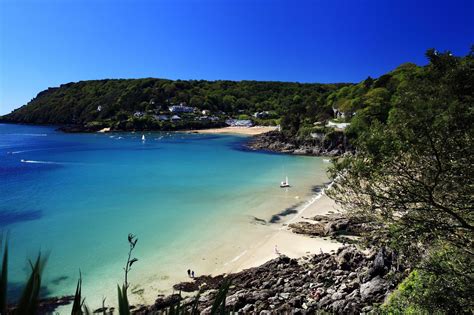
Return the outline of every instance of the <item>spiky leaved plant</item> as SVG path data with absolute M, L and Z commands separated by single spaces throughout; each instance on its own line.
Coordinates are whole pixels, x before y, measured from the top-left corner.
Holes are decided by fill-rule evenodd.
M 24 289 L 21 297 L 18 303 L 18 307 L 14 310 L 14 314 L 22 315 L 26 315 L 35 314 L 37 309 L 39 293 L 40 293 L 42 273 L 47 261 L 47 256 L 42 258 L 40 253 L 37 258 L 34 264 L 30 260 L 30 265 L 32 270 L 29 278 Z
M 136 245 L 138 240 L 135 235 L 129 232 L 128 238 L 129 246 L 129 250 L 126 264 L 124 268 L 125 275 L 124 282 L 121 289 L 119 285 L 117 286 L 118 292 L 119 315 L 129 315 L 130 311 L 127 293 L 128 287 L 129 289 L 128 274 L 131 269 L 133 264 L 139 259 L 135 258 L 132 258 L 132 253 Z

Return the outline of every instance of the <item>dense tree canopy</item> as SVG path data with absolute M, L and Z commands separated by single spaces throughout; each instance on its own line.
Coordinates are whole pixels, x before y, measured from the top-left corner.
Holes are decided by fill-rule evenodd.
M 229 117 L 244 113 L 249 114 L 260 111 L 271 111 L 276 113 L 276 117 L 283 117 L 291 107 L 303 105 L 311 108 L 314 115 L 323 113 L 328 109 L 318 106 L 316 101 L 342 85 L 338 84 L 309 84 L 274 82 L 240 81 L 175 81 L 149 78 L 147 79 L 130 79 L 85 81 L 65 84 L 57 88 L 50 88 L 40 93 L 26 105 L 3 117 L 6 121 L 48 124 L 84 124 L 96 121 L 119 120 L 131 115 L 137 111 L 157 111 L 166 110 L 170 105 L 182 103 L 201 109 L 207 109 L 215 113 L 223 112 Z M 101 111 L 96 110 L 101 105 Z
M 357 112 L 355 141 L 357 152 L 336 162 L 332 172 L 335 183 L 331 193 L 351 214 L 378 222 L 382 228 L 372 238 L 400 251 L 409 260 L 422 269 L 413 279 L 423 282 L 425 295 L 409 295 L 426 310 L 432 309 L 444 312 L 463 312 L 472 309 L 473 305 L 468 297 L 474 290 L 473 282 L 474 258 L 474 153 L 474 51 L 462 58 L 454 56 L 448 52 L 442 54 L 430 49 L 427 53 L 430 65 L 409 73 L 404 73 L 405 77 L 397 86 L 388 104 L 392 80 L 386 78 L 383 84 L 387 90 L 377 87 L 364 95 L 372 100 L 366 103 L 366 107 Z M 453 296 L 442 293 L 454 290 L 458 292 Z M 352 87 L 340 89 L 357 89 Z

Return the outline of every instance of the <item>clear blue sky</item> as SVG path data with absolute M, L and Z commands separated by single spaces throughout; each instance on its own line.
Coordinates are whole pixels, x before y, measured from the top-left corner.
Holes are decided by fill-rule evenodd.
M 176 79 L 195 79 L 266 80 L 312 82 L 356 82 L 370 76 L 378 76 L 407 61 L 425 64 L 424 52 L 431 47 L 465 55 L 474 41 L 474 0 L 413 1 L 399 0 L 306 1 L 250 0 L 235 1 L 199 0 L 144 1 L 140 0 L 0 0 L 0 114 L 4 114 L 27 102 L 43 89 L 68 82 L 89 79 L 154 77 Z

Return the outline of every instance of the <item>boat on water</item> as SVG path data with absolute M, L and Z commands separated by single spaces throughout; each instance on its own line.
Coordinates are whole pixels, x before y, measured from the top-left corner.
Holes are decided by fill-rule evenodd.
M 145 141 L 146 140 L 145 135 L 142 135 L 142 139 L 141 137 L 142 141 Z
M 283 188 L 285 188 L 290 187 L 288 179 L 287 175 L 285 181 L 283 181 L 280 183 L 280 187 Z

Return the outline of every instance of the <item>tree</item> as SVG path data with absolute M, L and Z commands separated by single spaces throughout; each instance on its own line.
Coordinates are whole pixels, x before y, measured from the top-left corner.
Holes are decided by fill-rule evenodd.
M 463 265 L 473 270 L 474 249 L 474 150 L 473 146 L 474 130 L 474 109 L 473 105 L 474 59 L 472 53 L 464 58 L 454 57 L 449 52 L 442 54 L 430 54 L 430 64 L 423 70 L 423 75 L 409 78 L 409 82 L 400 89 L 397 103 L 393 105 L 386 124 L 375 119 L 359 130 L 356 141 L 357 151 L 355 155 L 338 160 L 330 171 L 335 183 L 329 194 L 353 215 L 379 222 L 381 227 L 370 239 L 379 244 L 385 244 L 397 249 L 416 267 L 424 257 L 430 257 L 446 248 L 463 258 Z M 472 273 L 455 274 L 459 283 L 472 284 Z M 454 265 L 459 264 L 454 255 L 444 255 L 442 265 Z M 449 269 L 440 268 L 436 276 L 443 278 L 442 272 L 453 275 Z M 447 285 L 440 290 L 449 290 L 449 282 L 435 282 L 439 285 Z M 474 288 L 470 285 L 458 289 L 465 292 Z

